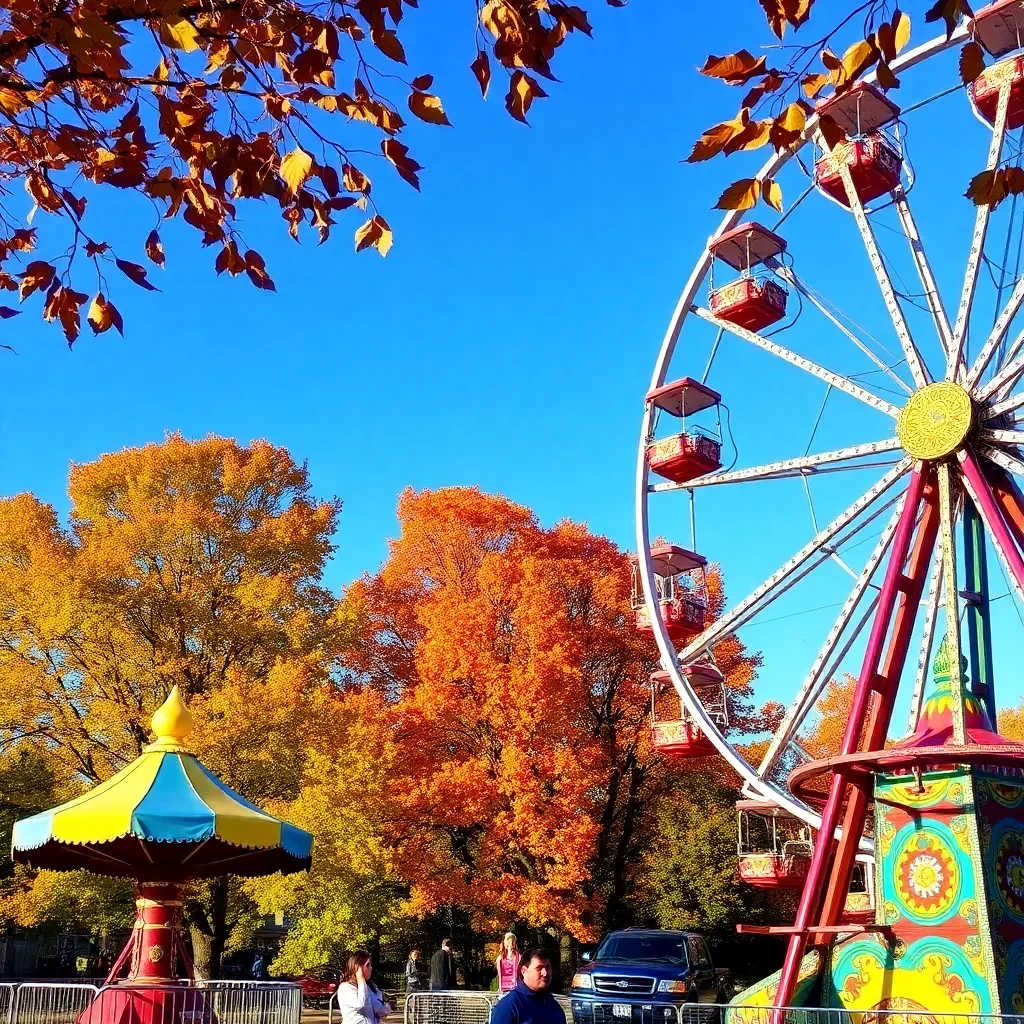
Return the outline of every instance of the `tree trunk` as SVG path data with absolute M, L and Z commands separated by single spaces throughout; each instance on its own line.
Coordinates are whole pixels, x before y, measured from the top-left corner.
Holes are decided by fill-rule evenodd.
M 208 980 L 220 977 L 224 951 L 228 938 L 229 928 L 227 920 L 229 885 L 228 876 L 220 876 L 210 882 L 210 897 L 208 905 L 194 899 L 187 901 L 186 909 L 191 935 L 194 966 L 197 977 Z

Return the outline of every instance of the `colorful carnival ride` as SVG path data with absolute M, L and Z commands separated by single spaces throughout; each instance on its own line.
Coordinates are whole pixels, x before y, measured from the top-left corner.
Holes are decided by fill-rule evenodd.
M 1021 155 L 1021 141 L 1008 133 L 1024 125 L 1024 0 L 998 0 L 946 35 L 911 49 L 891 64 L 908 104 L 902 109 L 872 78 L 819 103 L 794 149 L 777 152 L 758 172 L 758 181 L 805 178 L 806 189 L 769 227 L 728 213 L 688 279 L 664 339 L 645 403 L 637 473 L 637 625 L 657 640 L 663 667 L 651 680 L 653 744 L 670 758 L 707 757 L 712 749 L 742 776 L 744 798 L 738 803 L 740 876 L 751 885 L 800 893 L 793 925 L 745 930 L 777 933 L 787 946 L 782 971 L 737 997 L 739 1007 L 830 1007 L 867 1014 L 1024 1013 L 1024 747 L 997 734 L 990 579 L 1002 574 L 1011 601 L 1024 602 L 1024 417 L 1024 270 L 1024 214 L 1018 207 L 956 206 L 971 240 L 954 314 L 948 314 L 908 196 L 916 182 L 906 128 L 911 113 L 946 131 L 939 152 L 966 148 L 970 131 L 985 142 L 989 173 Z M 785 712 L 761 759 L 750 762 L 732 738 L 722 649 L 733 636 L 826 571 L 847 583 L 796 693 L 779 698 Z M 743 550 L 741 574 L 773 539 L 794 533 L 791 516 L 772 518 L 779 480 L 797 481 L 810 507 L 811 538 L 740 600 L 711 615 L 704 578 L 715 551 L 697 544 L 695 506 L 748 484 L 744 508 L 757 510 L 758 530 Z M 856 666 L 839 751 L 815 758 L 804 747 L 820 698 L 846 665 Z M 755 464 L 740 462 L 742 441 L 763 452 L 783 437 L 814 385 L 825 390 L 807 445 Z M 973 37 L 995 62 L 966 90 L 940 78 L 956 72 L 955 53 Z M 736 439 L 725 404 L 765 398 L 768 416 L 746 418 L 758 436 Z M 939 100 L 971 110 L 961 139 L 928 107 Z M 699 571 L 704 601 L 681 610 L 679 576 Z M 679 500 L 689 503 L 689 550 L 654 539 L 661 530 L 678 540 Z M 851 292 L 845 306 L 808 283 L 817 269 L 827 288 Z M 846 134 L 830 145 L 819 128 L 825 114 Z M 826 526 L 817 521 L 823 495 L 839 509 Z M 953 229 L 945 222 L 932 240 L 948 248 Z M 850 242 L 868 255 L 856 268 Z M 677 711 L 664 698 L 669 686 L 680 700 Z M 835 407 L 834 424 L 826 431 L 823 415 Z M 828 433 L 843 441 L 823 451 Z M 906 731 L 894 719 L 909 710 Z M 724 534 L 713 515 L 711 534 Z
M 132 935 L 94 1001 L 79 1014 L 76 1024 L 216 1024 L 202 988 L 195 987 L 195 973 L 182 934 L 183 883 L 232 873 L 248 877 L 307 870 L 311 861 L 312 835 L 261 811 L 221 782 L 183 745 L 194 724 L 176 685 L 151 720 L 155 739 L 141 755 L 109 779 L 67 803 L 15 823 L 12 854 L 15 862 L 53 870 L 85 869 L 105 875 L 137 880 L 136 918 Z

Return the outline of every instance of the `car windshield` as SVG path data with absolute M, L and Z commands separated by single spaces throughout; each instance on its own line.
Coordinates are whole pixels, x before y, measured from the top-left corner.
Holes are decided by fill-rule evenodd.
M 611 935 L 602 943 L 597 952 L 596 960 L 611 960 L 667 961 L 686 964 L 686 947 L 682 937 L 641 935 L 620 935 Z

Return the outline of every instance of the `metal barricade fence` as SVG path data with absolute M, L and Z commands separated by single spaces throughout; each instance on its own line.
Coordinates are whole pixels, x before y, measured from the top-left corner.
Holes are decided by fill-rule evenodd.
M 684 1004 L 678 1007 L 675 1017 L 678 1024 L 1024 1024 L 1024 1015 L 1006 1014 L 975 1014 L 932 1011 L 908 1002 L 907 1007 L 882 1008 L 863 1010 L 848 1010 L 844 1008 L 817 1008 L 746 1006 L 730 1004 Z M 634 1013 L 631 1018 L 633 1024 L 662 1024 L 659 1016 Z M 606 1019 L 593 1013 L 593 1017 L 582 1014 L 578 1024 L 612 1024 L 612 1015 Z M 624 1017 L 618 1024 L 630 1024 Z
M 10 1024 L 74 1024 L 78 1016 L 98 995 L 99 988 L 94 984 L 29 982 L 16 985 L 9 1017 Z
M 16 985 L 12 982 L 0 982 L 0 1024 L 12 1024 Z
M 407 995 L 404 1012 L 404 1024 L 489 1024 L 492 1007 L 497 998 L 497 993 L 478 991 L 447 990 L 443 991 L 417 991 Z

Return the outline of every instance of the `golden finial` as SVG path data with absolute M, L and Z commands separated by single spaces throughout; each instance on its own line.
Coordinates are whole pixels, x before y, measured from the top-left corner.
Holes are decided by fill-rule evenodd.
M 174 685 L 165 701 L 152 717 L 151 727 L 156 739 L 147 749 L 157 751 L 182 751 L 186 749 L 181 743 L 193 730 L 193 719 L 182 697 L 178 686 Z

